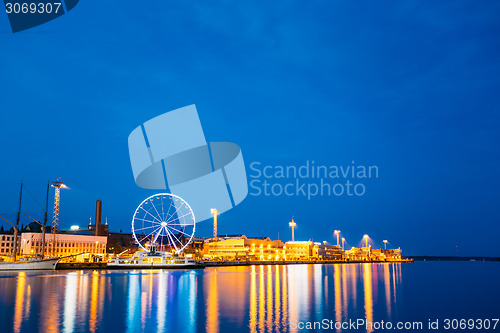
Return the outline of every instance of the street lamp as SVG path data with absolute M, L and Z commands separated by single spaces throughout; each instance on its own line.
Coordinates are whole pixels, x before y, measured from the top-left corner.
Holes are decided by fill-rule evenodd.
M 388 241 L 387 240 L 383 240 L 384 244 L 385 250 L 387 250 L 387 245 Z
M 289 225 L 292 229 L 292 241 L 294 241 L 294 229 L 296 225 L 295 221 L 294 223 L 294 219 L 292 216 L 292 220 L 293 221 L 289 222 Z
M 345 238 L 342 237 L 342 250 L 344 250 Z
M 337 238 L 337 246 L 339 246 L 339 238 L 340 230 L 336 230 L 335 229 L 334 234 L 336 234 Z
M 365 240 L 366 247 L 368 247 L 368 239 L 369 237 L 366 233 L 363 237 Z

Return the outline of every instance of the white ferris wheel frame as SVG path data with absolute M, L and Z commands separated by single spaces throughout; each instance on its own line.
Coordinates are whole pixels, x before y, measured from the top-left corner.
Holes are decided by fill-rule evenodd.
M 152 198 L 159 196 L 169 196 L 174 197 L 180 200 L 186 205 L 190 212 L 193 218 L 193 230 L 191 235 L 188 241 L 183 245 L 181 249 L 178 250 L 176 249 L 176 253 L 181 253 L 191 242 L 194 236 L 196 224 L 196 219 L 193 211 L 189 204 L 185 200 L 178 196 L 173 194 L 164 192 L 165 193 L 159 193 L 152 195 L 145 199 L 139 204 L 134 213 L 131 224 L 132 228 L 132 234 L 139 247 L 146 251 L 147 250 L 138 239 L 136 235 L 136 232 L 134 228 L 134 221 L 139 210 L 143 205 L 144 203 Z M 175 243 L 174 241 L 173 247 L 176 248 Z M 161 227 L 160 232 L 162 228 Z

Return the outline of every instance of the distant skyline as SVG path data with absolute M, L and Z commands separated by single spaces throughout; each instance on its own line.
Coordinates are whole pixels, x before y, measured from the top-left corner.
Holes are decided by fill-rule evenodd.
M 60 178 L 71 188 L 61 192 L 61 227 L 84 226 L 94 220 L 96 199 L 103 200 L 103 222 L 107 216 L 110 230 L 129 232 L 132 215 L 143 199 L 157 192 L 136 187 L 128 155 L 127 138 L 132 130 L 148 119 L 180 107 L 196 104 L 206 137 L 213 141 L 229 141 L 241 147 L 248 177 L 252 174 L 250 164 L 300 166 L 310 160 L 319 165 L 377 165 L 379 177 L 366 180 L 366 193 L 361 196 L 319 196 L 309 199 L 299 196 L 248 196 L 240 205 L 218 217 L 218 233 L 292 239 L 288 222 L 295 216 L 295 239 L 335 242 L 334 229 L 340 229 L 348 244 L 356 247 L 367 233 L 379 248 L 387 238 L 389 246 L 402 247 L 404 255 L 471 255 L 500 256 L 496 240 L 500 234 L 500 99 L 500 46 L 498 42 L 500 3 L 460 1 L 363 2 L 301 1 L 175 1 L 138 6 L 134 3 L 79 2 L 78 9 L 42 26 L 12 34 L 5 12 L 0 15 L 0 112 L 1 171 L 0 190 L 0 216 L 15 219 L 20 180 L 26 183 L 23 213 L 43 219 L 46 183 Z M 211 236 L 212 225 L 209 220 L 197 224 L 196 237 Z M 23 216 L 22 224 L 31 222 Z M 49 205 L 54 203 L 52 190 Z

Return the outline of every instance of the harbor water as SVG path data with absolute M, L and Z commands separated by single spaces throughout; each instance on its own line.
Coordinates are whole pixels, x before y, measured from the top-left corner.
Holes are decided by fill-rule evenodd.
M 327 330 L 338 332 L 387 332 L 387 327 L 380 324 L 392 324 L 394 332 L 396 324 L 415 325 L 412 329 L 400 329 L 409 332 L 428 332 L 429 322 L 437 323 L 441 333 L 447 320 L 456 320 L 454 330 L 450 321 L 447 331 L 490 332 L 500 331 L 500 323 L 493 330 L 493 320 L 486 331 L 486 319 L 492 320 L 500 316 L 499 262 L 428 262 L 365 264 L 267 265 L 232 267 L 216 267 L 188 270 L 111 270 L 20 272 L 0 272 L 0 313 L 2 332 L 240 332 L 274 332 Z M 460 320 L 471 320 L 483 323 L 485 327 L 459 328 Z M 371 325 L 352 326 L 353 321 L 375 323 Z

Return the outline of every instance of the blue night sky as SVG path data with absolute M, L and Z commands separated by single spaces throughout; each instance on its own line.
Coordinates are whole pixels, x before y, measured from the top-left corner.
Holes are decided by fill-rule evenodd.
M 143 122 L 164 112 L 195 103 L 208 141 L 236 142 L 242 149 L 248 175 L 252 175 L 249 165 L 256 160 L 264 165 L 303 165 L 307 160 L 324 165 L 378 165 L 379 178 L 365 181 L 365 196 L 280 197 L 248 196 L 240 205 L 219 217 L 219 233 L 243 233 L 250 236 L 265 235 L 286 240 L 292 237 L 287 223 L 295 216 L 297 239 L 334 242 L 333 229 L 340 229 L 349 244 L 356 246 L 366 232 L 378 247 L 384 238 L 408 255 L 500 255 L 498 240 L 500 233 L 500 98 L 500 1 L 294 1 L 178 1 L 146 2 L 108 1 L 82 1 L 73 10 L 50 23 L 13 35 L 4 12 L 0 14 L 0 138 L 1 146 L 0 215 L 14 220 L 21 178 L 27 184 L 23 212 L 42 219 L 46 181 L 61 177 L 71 189 L 61 193 L 61 226 L 86 225 L 95 212 L 95 199 L 103 199 L 103 216 L 108 218 L 111 231 L 130 231 L 130 221 L 137 204 L 155 192 L 135 186 L 126 145 L 129 133 Z M 196 237 L 210 236 L 212 223 L 208 220 L 198 224 Z

